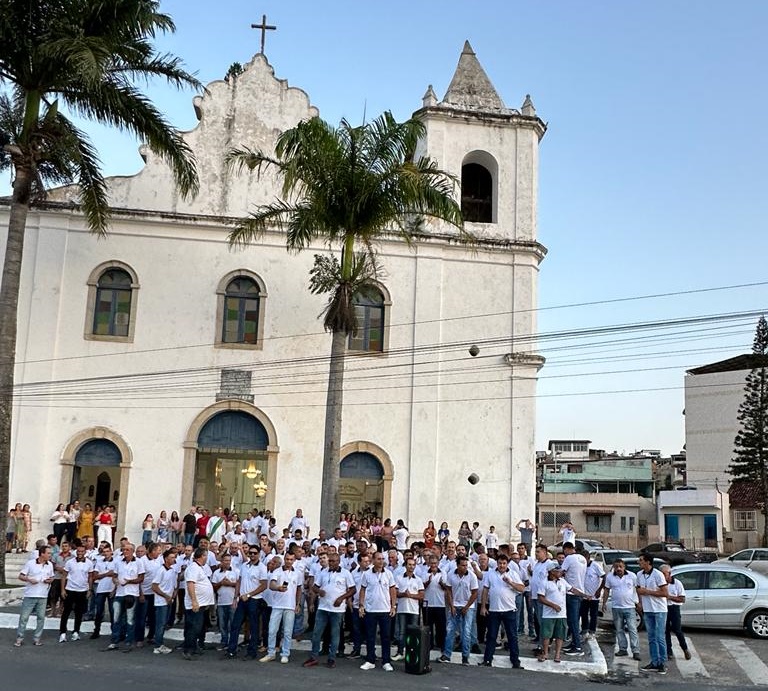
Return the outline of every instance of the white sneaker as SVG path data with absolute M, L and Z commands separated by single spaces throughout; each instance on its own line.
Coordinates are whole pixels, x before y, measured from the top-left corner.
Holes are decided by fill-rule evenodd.
M 404 655 L 400 654 L 395 654 L 395 655 L 391 657 L 391 659 L 393 662 L 400 661 L 404 659 Z
M 170 654 L 173 652 L 171 648 L 164 645 L 161 645 L 159 649 L 161 654 L 165 655 Z
M 67 642 L 67 638 L 66 633 L 61 633 L 59 637 L 59 643 L 63 643 Z
M 286 656 L 282 656 L 280 660 L 280 661 L 282 664 L 286 664 L 289 662 L 289 658 Z
M 393 672 L 394 670 L 393 666 L 389 663 L 386 663 L 382 665 L 382 670 L 386 672 Z
M 375 668 L 375 664 L 370 662 L 366 661 L 360 667 L 361 670 L 365 670 L 366 671 L 371 670 Z
M 73 632 L 70 639 L 72 641 L 78 641 L 80 640 L 80 636 L 78 632 Z
M 275 656 L 273 655 L 268 654 L 260 658 L 259 662 L 266 663 L 266 662 L 270 662 L 275 660 Z

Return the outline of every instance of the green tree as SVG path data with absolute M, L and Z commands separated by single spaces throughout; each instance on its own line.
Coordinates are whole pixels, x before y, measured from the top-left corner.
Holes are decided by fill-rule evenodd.
M 755 366 L 746 377 L 744 401 L 739 405 L 738 418 L 740 429 L 735 438 L 735 455 L 728 470 L 735 480 L 752 483 L 758 487 L 764 521 L 762 540 L 762 547 L 768 547 L 768 324 L 764 316 L 758 322 L 752 350 Z
M 456 226 L 462 239 L 470 239 L 463 229 L 460 208 L 454 198 L 455 179 L 427 158 L 414 156 L 418 141 L 425 133 L 423 124 L 414 118 L 399 124 L 388 111 L 369 123 L 354 127 L 343 119 L 338 128 L 314 117 L 279 135 L 273 157 L 244 147 L 229 151 L 228 162 L 238 169 L 258 170 L 273 166 L 282 182 L 282 199 L 259 207 L 230 233 L 230 242 L 235 245 L 256 241 L 269 227 L 285 230 L 288 250 L 298 252 L 317 242 L 328 246 L 328 254 L 316 254 L 308 285 L 312 293 L 329 296 L 324 315 L 324 328 L 332 334 L 323 452 L 320 527 L 334 528 L 339 508 L 339 478 L 344 368 L 348 335 L 357 332 L 354 299 L 370 291 L 378 276 L 377 245 L 384 235 L 392 233 L 411 245 L 418 237 L 424 217 L 440 219 Z
M 135 83 L 158 77 L 177 87 L 202 87 L 175 56 L 157 53 L 152 44 L 157 33 L 176 30 L 170 16 L 160 13 L 157 0 L 0 0 L 0 141 L 3 146 L 0 167 L 12 170 L 12 195 L 0 294 L 0 507 L 8 507 L 15 352 L 17 329 L 17 307 L 26 223 L 30 205 L 43 197 L 46 184 L 78 183 L 81 207 L 90 231 L 103 236 L 109 223 L 108 193 L 97 152 L 85 134 L 62 111 L 133 133 L 169 164 L 181 193 L 186 196 L 197 193 L 198 179 L 190 148 Z M 5 555 L 0 549 L 0 582 L 4 582 Z

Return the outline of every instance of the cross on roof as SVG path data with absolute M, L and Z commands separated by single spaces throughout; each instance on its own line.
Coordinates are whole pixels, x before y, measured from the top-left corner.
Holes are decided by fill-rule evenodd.
M 267 19 L 266 15 L 263 15 L 261 24 L 251 24 L 251 28 L 256 29 L 260 29 L 261 33 L 260 54 L 264 54 L 265 43 L 265 39 L 266 31 L 271 30 L 276 30 L 276 26 L 267 24 Z

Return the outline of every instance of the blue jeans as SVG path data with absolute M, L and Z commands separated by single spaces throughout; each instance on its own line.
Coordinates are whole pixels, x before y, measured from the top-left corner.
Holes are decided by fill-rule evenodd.
M 477 607 L 475 606 L 468 611 L 466 616 L 469 621 L 468 623 L 470 634 L 470 646 L 474 646 L 478 644 L 477 629 L 476 623 Z
M 580 650 L 581 646 L 580 627 L 581 597 L 574 595 L 566 595 L 566 615 L 571 637 L 571 648 Z
M 366 612 L 365 617 L 366 645 L 367 649 L 366 656 L 366 662 L 375 663 L 376 659 L 375 649 L 376 635 L 377 628 L 379 629 L 381 644 L 381 657 L 383 665 L 391 662 L 391 641 L 390 636 L 391 618 L 389 612 Z
M 268 643 L 268 655 L 274 656 L 276 652 L 276 643 L 278 630 L 281 624 L 283 633 L 280 654 L 284 657 L 289 657 L 291 650 L 292 633 L 296 614 L 295 609 L 281 608 L 277 608 L 273 607 L 269 622 Z
M 262 627 L 262 619 L 265 615 L 265 607 L 263 599 L 250 598 L 244 602 L 239 599 L 236 607 L 233 611 L 228 639 L 228 653 L 236 654 L 240 630 L 245 619 L 249 622 L 250 637 L 246 654 L 255 658 L 259 646 Z
M 154 594 L 145 594 L 143 597 L 143 603 L 141 598 L 136 599 L 134 620 L 135 618 L 135 638 L 136 642 L 143 642 L 145 638 L 145 632 L 147 625 L 149 626 L 148 639 L 154 639 L 155 635 Z
M 400 637 L 397 642 L 397 651 L 398 655 L 402 655 L 405 648 L 406 631 L 408 626 L 414 625 L 418 625 L 419 621 L 419 615 L 411 613 L 399 613 L 395 615 L 399 624 Z
M 628 647 L 627 638 L 624 629 L 626 628 L 629 635 L 629 644 L 633 653 L 639 653 L 639 640 L 636 622 L 636 612 L 634 608 L 613 608 L 612 611 L 614 627 L 616 632 L 617 641 L 619 649 L 626 652 Z
M 665 636 L 667 612 L 644 612 L 644 621 L 648 636 L 651 664 L 658 665 L 666 665 L 667 659 L 667 652 Z
M 447 619 L 446 638 L 444 646 L 443 655 L 450 658 L 453 648 L 456 632 L 460 632 L 462 658 L 469 657 L 471 645 L 471 627 L 474 621 L 474 616 L 469 615 L 475 609 L 468 610 L 467 615 L 461 614 L 461 607 L 456 607 L 454 616 L 447 612 Z M 489 640 L 488 634 L 486 634 L 486 641 Z
M 321 609 L 316 610 L 313 633 L 312 636 L 312 648 L 311 657 L 316 659 L 319 655 L 321 647 L 322 639 L 326 626 L 330 626 L 330 640 L 328 660 L 335 660 L 338 649 L 341 627 L 343 620 L 344 612 L 332 612 Z
M 235 608 L 231 605 L 217 605 L 217 616 L 219 629 L 221 637 L 221 646 L 226 648 L 228 645 L 231 626 L 234 616 Z
M 525 633 L 525 626 L 527 621 L 528 636 L 535 636 L 534 615 L 534 603 L 531 597 L 531 591 L 526 591 L 517 595 L 516 599 L 516 603 L 518 619 L 518 634 L 521 635 Z
M 519 655 L 517 621 L 517 611 L 492 611 L 488 613 L 486 641 L 484 656 L 484 662 L 492 662 L 494 654 L 498 632 L 501 625 L 503 626 L 508 640 L 510 659 L 514 668 L 520 665 Z
M 47 597 L 25 597 L 22 602 L 17 631 L 17 638 L 23 639 L 24 637 L 29 617 L 34 613 L 36 620 L 36 628 L 33 636 L 35 641 L 39 641 L 42 635 L 44 628 Z
M 185 546 L 188 545 L 192 545 L 194 541 L 195 533 L 184 533 L 183 536 L 183 543 Z
M 94 610 L 95 614 L 94 627 L 94 632 L 99 633 L 104 616 L 104 612 L 105 604 L 108 608 L 108 611 L 110 624 L 112 624 L 114 620 L 113 611 L 113 598 L 111 593 L 103 592 L 101 593 L 96 593 L 94 597 L 95 601 L 95 606 Z
M 159 647 L 163 645 L 164 641 L 165 624 L 166 624 L 168 616 L 168 603 L 162 598 L 158 596 L 157 601 L 154 607 L 156 626 L 155 634 L 154 638 L 156 646 Z
M 125 608 L 125 596 L 116 596 L 113 601 L 113 620 L 111 634 L 111 643 L 118 644 L 121 636 L 124 632 L 125 636 L 126 644 L 130 646 L 134 643 L 135 629 L 135 621 L 136 603 L 130 608 Z M 134 600 L 138 602 L 138 596 Z

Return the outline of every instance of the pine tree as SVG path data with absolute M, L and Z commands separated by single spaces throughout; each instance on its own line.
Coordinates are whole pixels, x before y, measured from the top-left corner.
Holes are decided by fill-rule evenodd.
M 734 479 L 756 485 L 764 521 L 762 540 L 762 547 L 768 547 L 768 324 L 764 316 L 758 322 L 753 347 L 756 365 L 746 378 L 744 399 L 739 408 L 737 418 L 740 424 L 740 429 L 735 439 L 735 455 L 728 470 Z

